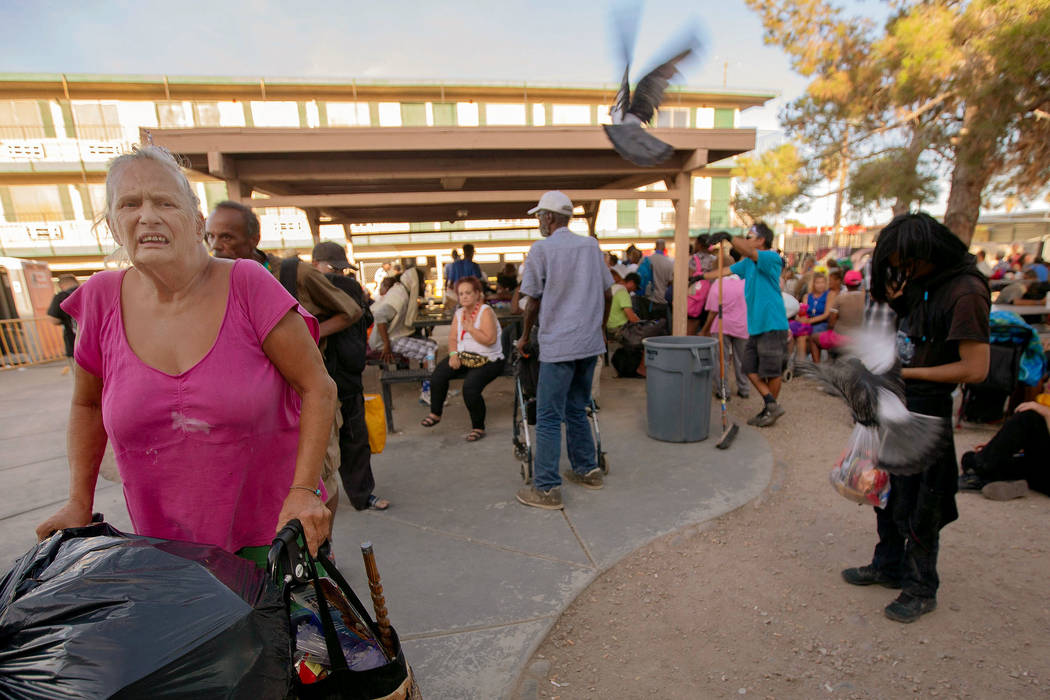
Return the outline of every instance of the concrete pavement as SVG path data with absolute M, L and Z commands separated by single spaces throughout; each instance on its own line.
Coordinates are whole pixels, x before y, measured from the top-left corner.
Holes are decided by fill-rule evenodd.
M 501 377 L 486 389 L 488 436 L 475 445 L 462 441 L 470 424 L 460 396 L 451 398 L 443 422 L 431 430 L 418 426 L 427 409 L 417 403 L 417 387 L 394 386 L 395 422 L 401 432 L 389 436 L 385 453 L 373 457 L 377 494 L 394 502 L 387 512 L 356 512 L 344 504 L 337 515 L 333 545 L 338 562 L 363 599 L 368 595 L 358 544 L 372 541 L 392 619 L 427 699 L 511 697 L 523 665 L 561 612 L 598 574 L 653 538 L 728 512 L 757 496 L 769 480 L 773 461 L 769 447 L 756 430 L 743 425 L 734 445 L 724 452 L 714 448 L 720 429 L 717 406 L 712 406 L 709 440 L 686 445 L 650 440 L 645 433 L 645 386 L 642 380 L 617 380 L 607 368 L 601 384 L 599 423 L 611 470 L 604 489 L 595 492 L 572 485 L 563 485 L 564 512 L 523 508 L 513 496 L 522 483 L 511 445 L 512 380 Z M 33 528 L 64 501 L 68 486 L 64 434 L 72 381 L 55 365 L 0 373 L 0 566 L 4 571 L 34 543 Z M 118 528 L 131 530 L 119 484 L 100 479 L 94 507 Z M 373 376 L 365 384 L 379 388 Z

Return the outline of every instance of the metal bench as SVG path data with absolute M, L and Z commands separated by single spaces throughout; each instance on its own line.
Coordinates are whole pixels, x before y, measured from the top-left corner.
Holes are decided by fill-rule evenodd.
M 407 369 L 382 369 L 380 378 L 387 428 L 388 432 L 394 432 L 394 428 L 392 412 L 392 398 L 391 385 L 403 383 L 418 383 L 430 378 L 431 372 L 424 368 L 411 368 Z
M 388 433 L 394 432 L 394 427 L 392 411 L 392 396 L 391 385 L 403 383 L 418 383 L 431 378 L 431 372 L 424 368 L 410 368 L 406 369 L 382 369 L 380 376 L 381 387 Z M 503 376 L 514 376 L 513 363 L 508 360 L 505 364 Z

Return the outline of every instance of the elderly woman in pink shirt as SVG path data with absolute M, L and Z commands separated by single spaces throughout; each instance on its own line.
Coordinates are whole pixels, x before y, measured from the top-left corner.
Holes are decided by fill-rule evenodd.
M 69 501 L 36 529 L 41 539 L 58 529 L 89 524 L 100 463 L 108 440 L 112 443 L 134 529 L 140 535 L 212 544 L 233 552 L 269 545 L 277 530 L 293 518 L 302 521 L 309 549 L 314 553 L 329 531 L 331 516 L 317 487 L 335 409 L 335 389 L 316 344 L 317 324 L 263 267 L 251 260 L 226 261 L 210 257 L 202 241 L 205 226 L 196 195 L 174 158 L 164 149 L 149 146 L 114 160 L 107 175 L 107 222 L 114 237 L 131 258 L 132 268 L 97 273 L 62 304 L 78 322 L 75 384 L 68 430 L 71 477 Z

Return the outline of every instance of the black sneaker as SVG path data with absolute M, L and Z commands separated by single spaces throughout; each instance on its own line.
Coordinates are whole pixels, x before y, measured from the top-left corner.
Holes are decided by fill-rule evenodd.
M 892 620 L 903 623 L 910 623 L 916 621 L 920 616 L 936 609 L 937 604 L 935 598 L 919 598 L 903 592 L 898 598 L 884 609 L 885 616 Z
M 901 589 L 901 584 L 899 579 L 894 578 L 870 565 L 866 566 L 844 569 L 841 573 L 844 580 L 848 583 L 859 586 L 866 586 L 876 584 L 893 589 Z
M 981 491 L 986 482 L 976 474 L 971 472 L 963 472 L 958 478 L 958 487 L 959 491 Z

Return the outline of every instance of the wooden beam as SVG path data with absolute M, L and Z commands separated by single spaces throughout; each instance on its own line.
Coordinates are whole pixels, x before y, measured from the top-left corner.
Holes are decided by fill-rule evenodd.
M 704 148 L 697 148 L 685 160 L 681 169 L 684 172 L 691 173 L 702 168 L 707 165 L 708 149 Z
M 312 239 L 315 246 L 320 242 L 320 234 L 319 230 L 320 224 L 320 211 L 315 208 L 308 208 L 304 210 L 309 224 Z
M 552 159 L 548 157 L 501 153 L 499 157 L 485 156 L 383 157 L 367 156 L 341 157 L 330 159 L 281 157 L 277 156 L 237 160 L 236 166 L 239 176 L 247 180 L 281 180 L 290 182 L 335 180 L 368 181 L 380 178 L 389 180 L 432 179 L 455 176 L 470 178 L 515 177 L 543 177 L 563 175 L 629 176 L 648 177 L 650 182 L 681 171 L 682 158 L 673 157 L 665 164 L 650 169 L 632 165 L 615 154 L 589 154 L 585 157 Z
M 612 148 L 602 129 L 596 126 L 558 127 L 486 127 L 316 128 L 210 128 L 149 130 L 154 142 L 184 155 L 211 151 L 250 154 L 297 153 L 407 153 L 469 152 L 478 157 L 481 150 L 496 153 L 509 151 L 536 152 L 562 151 L 560 158 L 595 152 L 611 154 Z M 731 154 L 754 149 L 756 129 L 649 129 L 651 134 L 669 144 L 677 151 L 693 152 L 697 149 L 719 150 Z
M 689 249 L 689 221 L 691 201 L 691 176 L 687 173 L 680 173 L 676 179 L 676 188 L 681 196 L 675 203 L 675 231 L 674 236 L 675 250 L 674 254 L 672 316 L 672 334 L 678 336 L 687 335 L 687 301 Z
M 546 190 L 487 190 L 450 192 L 439 191 L 425 192 L 390 192 L 346 194 L 298 195 L 248 199 L 242 203 L 254 208 L 295 207 L 361 207 L 366 208 L 452 204 L 532 202 L 537 202 Z M 565 190 L 565 194 L 574 200 L 634 199 L 643 200 L 672 200 L 680 196 L 680 191 L 655 192 L 615 189 L 591 189 L 587 190 Z
M 215 177 L 228 181 L 238 179 L 237 170 L 234 160 L 229 156 L 219 152 L 212 151 L 207 153 L 208 173 Z

